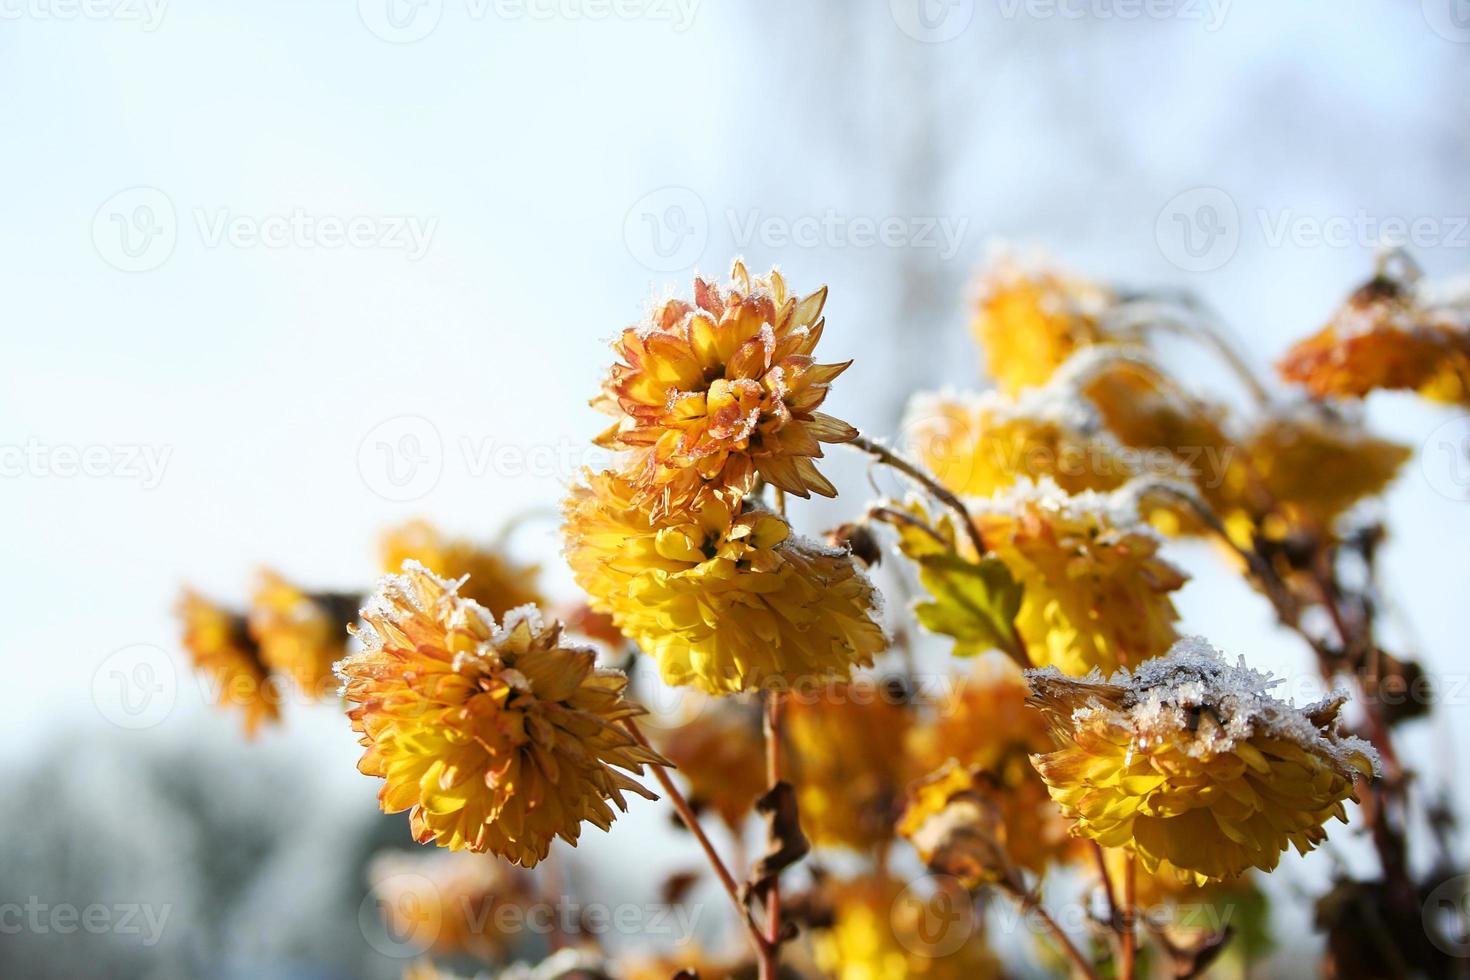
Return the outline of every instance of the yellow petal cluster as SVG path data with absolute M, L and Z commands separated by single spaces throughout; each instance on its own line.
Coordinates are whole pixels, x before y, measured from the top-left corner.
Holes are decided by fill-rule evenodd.
M 978 658 L 956 688 L 937 702 L 934 715 L 919 722 L 908 733 L 904 751 L 928 777 L 910 788 L 901 833 L 912 840 L 930 818 L 942 812 L 957 794 L 976 794 L 994 807 L 1008 859 L 1014 865 L 1040 873 L 1051 863 L 1070 857 L 1075 845 L 1067 822 L 1051 802 L 1046 787 L 1030 762 L 1030 755 L 1049 750 L 1053 744 L 1045 716 L 1026 703 L 1029 690 L 1019 667 L 1011 659 L 994 654 Z
M 1200 883 L 1235 877 L 1251 867 L 1272 871 L 1288 846 L 1304 854 L 1326 839 L 1325 822 L 1332 817 L 1347 820 L 1343 801 L 1354 798 L 1354 779 L 1374 775 L 1377 758 L 1365 742 L 1337 731 L 1338 697 L 1299 710 L 1269 695 L 1270 678 L 1242 666 L 1231 666 L 1203 641 L 1191 639 L 1133 673 L 1119 672 L 1106 682 L 1099 673 L 1079 680 L 1049 669 L 1029 672 L 1034 704 L 1046 714 L 1060 748 L 1032 759 L 1056 802 L 1077 822 L 1076 832 L 1106 847 L 1123 847 L 1137 854 L 1146 870 Z
M 1264 529 L 1272 537 L 1282 538 L 1290 527 L 1302 525 L 1321 531 L 1330 531 L 1334 519 L 1362 499 L 1382 493 L 1411 454 L 1408 447 L 1375 436 L 1325 410 L 1275 413 L 1261 422 L 1247 442 L 1248 460 L 1254 475 L 1269 496 L 1269 504 L 1277 513 L 1278 525 Z
M 891 840 L 906 784 L 918 774 L 902 743 L 913 718 L 900 690 L 865 676 L 815 690 L 796 692 L 787 700 L 785 727 L 803 831 L 814 844 L 852 848 L 863 852 Z
M 980 929 L 982 919 L 969 895 L 956 887 L 944 888 L 945 880 L 940 878 L 941 893 L 927 896 L 885 876 L 875 875 L 826 884 L 822 898 L 833 908 L 831 923 L 813 932 L 813 952 L 817 966 L 833 980 L 905 980 L 913 976 L 934 980 L 988 980 L 1005 974 Z
M 389 573 L 397 572 L 406 560 L 414 560 L 440 576 L 449 579 L 470 578 L 460 588 L 461 595 L 484 606 L 497 617 L 516 607 L 528 604 L 543 605 L 545 601 L 536 588 L 536 568 L 520 566 L 499 549 L 465 539 L 448 536 L 426 521 L 414 520 L 388 530 L 381 537 L 379 547 L 382 571 Z
M 1314 398 L 1361 397 L 1374 390 L 1411 390 L 1437 401 L 1470 406 L 1470 333 L 1462 313 L 1429 307 L 1419 301 L 1405 283 L 1379 276 L 1356 291 L 1323 329 L 1293 346 L 1278 365 L 1283 378 L 1303 384 Z
M 215 604 L 192 590 L 185 590 L 176 610 L 183 624 L 183 643 L 195 665 L 205 676 L 218 704 L 223 707 L 236 706 L 243 710 L 246 735 L 252 738 L 262 723 L 273 722 L 279 718 L 279 693 L 273 686 L 259 647 L 250 633 L 246 617 Z
M 261 657 L 269 668 L 292 678 L 301 691 L 314 698 L 324 696 L 336 686 L 332 666 L 346 654 L 347 627 L 356 619 L 357 596 L 310 595 L 271 570 L 263 570 L 259 576 L 248 615 L 248 629 L 258 644 Z
M 500 627 L 481 605 L 457 595 L 455 586 L 410 561 L 400 576 L 388 576 L 363 611 L 366 647 L 338 665 L 352 723 L 366 749 L 358 765 L 361 772 L 386 779 L 379 798 L 385 813 L 410 809 L 414 838 L 456 850 L 489 851 L 529 868 L 545 857 L 555 836 L 575 844 L 584 820 L 606 831 L 615 817 L 611 804 L 625 810 L 624 791 L 651 795 L 627 774 L 661 759 L 635 741 L 619 722 L 643 713 L 640 707 L 624 699 L 625 675 L 596 666 L 593 651 L 564 644 L 558 623 L 544 623 L 533 606 L 510 611 Z
M 1101 423 L 1075 403 L 1067 407 L 1040 398 L 1033 391 L 1015 401 L 991 392 L 978 398 L 950 395 L 925 395 L 911 402 L 905 425 L 906 438 L 915 457 L 946 487 L 958 494 L 985 497 L 1013 485 L 1017 480 L 1050 477 L 1066 492 L 1115 489 L 1135 474 L 1122 446 L 1101 429 Z
M 1015 623 L 1034 664 L 1056 666 L 1067 674 L 1081 675 L 1097 667 L 1108 670 L 1136 665 L 1164 653 L 1178 637 L 1174 625 L 1179 617 L 1169 594 L 1183 585 L 1187 576 L 1159 555 L 1161 543 L 1157 535 L 1138 522 L 1133 498 L 1127 486 L 1107 496 L 1089 492 L 1067 497 L 1050 480 L 1018 485 L 1014 492 L 974 509 L 974 520 L 991 552 L 1002 560 L 1025 589 Z
M 1046 264 L 1007 254 L 999 256 L 981 274 L 977 286 L 972 332 L 984 353 L 989 373 L 1001 391 L 1013 395 L 1024 388 L 1042 385 L 1077 349 L 1109 340 L 1100 322 L 1103 313 L 1117 301 L 1107 288 L 1066 274 Z
M 655 511 L 678 509 L 694 494 L 709 486 L 738 498 L 750 489 L 757 474 L 772 485 L 799 496 L 836 494 L 812 462 L 823 455 L 821 444 L 848 441 L 857 434 L 850 425 L 818 411 L 832 382 L 850 363 L 818 364 L 813 355 L 823 330 L 824 288 L 798 300 L 777 271 L 753 279 L 738 260 L 726 286 L 696 278 L 693 302 L 672 298 L 656 308 L 645 323 L 625 329 L 613 346 L 618 358 L 594 404 L 617 420 L 599 439 L 599 445 L 626 453 L 621 469 L 642 500 L 655 497 Z
M 638 489 L 613 473 L 599 473 L 575 488 L 565 505 L 567 557 L 576 580 L 589 595 L 592 609 L 610 614 L 621 631 L 657 660 L 663 680 L 672 685 L 692 684 L 710 693 L 731 693 L 771 685 L 845 678 L 853 666 L 867 666 L 885 642 L 874 613 L 875 591 L 848 553 L 794 537 L 784 519 L 753 505 L 731 503 L 719 494 L 703 494 L 688 508 L 655 515 L 637 505 Z
M 519 909 L 508 915 L 508 908 L 530 904 L 534 895 L 529 875 L 506 863 L 473 854 L 436 851 L 429 853 L 387 852 L 374 857 L 366 870 L 374 903 L 383 915 L 390 934 L 397 942 L 439 955 L 468 954 L 487 961 L 502 955 L 518 940 L 517 927 L 525 920 Z

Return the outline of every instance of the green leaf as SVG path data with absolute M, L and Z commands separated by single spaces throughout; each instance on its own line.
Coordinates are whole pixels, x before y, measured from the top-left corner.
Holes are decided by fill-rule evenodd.
M 914 610 L 920 624 L 931 632 L 955 639 L 954 655 L 972 656 L 990 649 L 1000 649 L 1019 659 L 1024 655 L 1017 647 L 1013 624 L 1022 599 L 1023 589 L 1000 559 L 990 555 L 973 562 L 953 552 L 932 551 L 915 557 L 921 583 L 932 599 L 916 603 Z

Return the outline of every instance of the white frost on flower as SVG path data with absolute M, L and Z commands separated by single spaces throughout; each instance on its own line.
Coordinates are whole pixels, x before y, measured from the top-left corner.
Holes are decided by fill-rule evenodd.
M 1163 542 L 1162 536 L 1142 519 L 1141 512 L 1141 499 L 1160 485 L 1160 481 L 1151 479 L 1132 480 L 1115 490 L 1103 492 L 1089 490 L 1073 494 L 1066 493 L 1049 475 L 1036 480 L 1024 479 L 989 498 L 968 498 L 964 502 L 971 514 L 992 513 L 1010 514 L 1027 507 L 1033 507 L 1066 520 L 1086 521 L 1093 520 L 1111 530 L 1142 535 Z
M 1171 738 L 1191 757 L 1204 758 L 1232 751 L 1254 736 L 1262 735 L 1296 743 L 1306 751 L 1327 757 L 1344 773 L 1354 770 L 1350 760 L 1357 755 L 1368 757 L 1377 775 L 1381 763 L 1375 750 L 1363 739 L 1337 731 L 1336 714 L 1347 696 L 1339 691 L 1302 709 L 1270 694 L 1281 680 L 1247 666 L 1241 657 L 1233 666 L 1202 637 L 1190 636 L 1179 639 L 1165 655 L 1148 661 L 1131 671 L 1122 669 L 1107 677 L 1095 669 L 1083 679 L 1066 676 L 1054 667 L 1026 671 L 1027 679 L 1034 684 L 1099 688 L 1095 695 L 1073 712 L 1073 719 L 1080 725 L 1096 717 L 1128 731 L 1139 748 Z M 1324 726 L 1315 719 L 1334 719 Z

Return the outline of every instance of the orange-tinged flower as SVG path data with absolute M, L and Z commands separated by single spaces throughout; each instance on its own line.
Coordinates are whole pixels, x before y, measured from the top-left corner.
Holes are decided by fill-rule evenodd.
M 868 666 L 886 642 L 874 615 L 875 591 L 848 553 L 794 537 L 783 518 L 757 507 L 731 503 L 718 495 L 704 495 L 693 509 L 657 515 L 637 503 L 639 492 L 629 481 L 604 472 L 575 487 L 565 505 L 567 558 L 577 582 L 588 592 L 592 609 L 609 613 L 624 634 L 657 660 L 663 680 L 672 685 L 694 685 L 710 693 L 730 693 L 775 684 L 845 679 L 853 666 Z
M 906 783 L 916 775 L 912 759 L 903 752 L 903 738 L 913 719 L 898 690 L 871 678 L 862 677 L 816 690 L 795 692 L 787 702 L 785 730 L 790 744 L 789 762 L 793 769 L 802 829 L 814 844 L 866 850 L 891 840 Z
M 262 570 L 248 615 L 248 630 L 258 644 L 261 658 L 269 668 L 292 678 L 301 691 L 313 697 L 323 696 L 335 687 L 333 665 L 346 654 L 347 626 L 355 620 L 359 597 L 348 595 L 308 594 L 270 570 Z
M 1178 637 L 1174 625 L 1179 617 L 1169 594 L 1185 583 L 1186 575 L 1159 555 L 1160 537 L 1138 520 L 1135 497 L 1128 486 L 1105 496 L 1093 493 L 1066 496 L 1048 479 L 1036 484 L 1019 484 L 1010 495 L 973 508 L 974 520 L 990 550 L 1004 562 L 1024 590 L 1015 624 L 1035 664 L 1056 666 L 1069 674 L 1084 674 L 1093 669 L 1133 666 L 1164 653 Z
M 250 634 L 245 616 L 215 604 L 193 591 L 186 588 L 176 609 L 183 625 L 183 643 L 195 665 L 206 677 L 219 706 L 238 706 L 243 709 L 246 735 L 252 738 L 263 722 L 273 722 L 279 718 L 279 693 L 273 686 L 258 646 Z
M 1356 291 L 1322 330 L 1292 346 L 1278 366 L 1283 378 L 1303 384 L 1314 398 L 1361 397 L 1374 390 L 1414 390 L 1434 400 L 1464 405 L 1470 404 L 1470 333 L 1463 318 L 1450 309 L 1437 309 L 1422 303 L 1405 283 L 1379 276 Z
M 978 285 L 972 332 L 984 352 L 989 372 L 1000 390 L 1012 395 L 1024 388 L 1042 385 L 1079 348 L 1109 340 L 1100 322 L 1103 313 L 1117 301 L 1113 294 L 1101 285 L 1072 277 L 1042 262 L 1024 261 L 1011 255 L 1001 255 L 982 273 Z
M 481 545 L 466 539 L 449 537 L 424 520 L 414 520 L 389 530 L 382 535 L 379 545 L 383 571 L 393 573 L 400 569 L 406 560 L 415 560 L 439 576 L 449 579 L 469 578 L 459 589 L 463 597 L 481 603 L 496 617 L 525 604 L 545 605 L 536 587 L 537 568 L 518 565 L 498 548 Z
M 1346 821 L 1344 801 L 1354 797 L 1354 778 L 1374 775 L 1377 758 L 1365 742 L 1337 731 L 1341 696 L 1299 710 L 1269 695 L 1270 678 L 1241 666 L 1230 666 L 1204 642 L 1193 638 L 1133 673 L 1119 672 L 1106 682 L 1099 673 L 1077 680 L 1051 669 L 1029 672 L 1034 704 L 1047 715 L 1060 748 L 1032 759 L 1056 802 L 1077 821 L 1076 832 L 1106 847 L 1124 847 L 1137 854 L 1146 870 L 1200 883 L 1234 877 L 1252 867 L 1273 871 L 1288 845 L 1305 854 L 1326 838 L 1324 823 L 1333 816 Z
M 1121 446 L 1080 403 L 1042 397 L 1042 392 L 1030 391 L 1015 401 L 991 392 L 977 398 L 951 395 L 923 395 L 911 403 L 905 424 L 907 439 L 918 460 L 947 488 L 961 495 L 989 496 L 1022 480 L 1050 476 L 1066 492 L 1115 489 L 1135 474 Z
M 755 705 L 736 699 L 719 699 L 711 702 L 691 718 L 655 737 L 655 742 L 689 784 L 691 801 L 697 806 L 709 806 L 731 830 L 737 830 L 767 787 L 761 713 Z
M 487 961 L 504 954 L 516 939 L 516 929 L 524 920 L 523 907 L 534 898 L 528 875 L 507 863 L 473 854 L 438 851 L 427 853 L 388 852 L 375 856 L 367 869 L 372 896 L 385 918 L 390 933 L 401 946 L 442 955 L 468 954 Z
M 644 711 L 622 697 L 627 678 L 618 671 L 597 668 L 592 650 L 565 645 L 558 623 L 544 623 L 533 606 L 510 611 L 499 628 L 484 606 L 458 596 L 455 586 L 410 561 L 400 576 L 388 576 L 363 611 L 366 647 L 339 664 L 352 723 L 366 749 L 358 769 L 387 780 L 379 796 L 385 813 L 410 809 L 414 838 L 456 850 L 490 851 L 528 868 L 545 857 L 555 836 L 575 845 L 583 821 L 608 830 L 615 816 L 611 803 L 625 810 L 624 791 L 653 796 L 621 769 L 637 774 L 661 758 L 639 745 L 619 723 Z
M 674 298 L 659 305 L 644 324 L 624 330 L 613 346 L 619 357 L 594 404 L 617 420 L 597 441 L 604 447 L 626 451 L 625 472 L 642 499 L 657 498 L 656 510 L 678 508 L 707 483 L 737 499 L 751 488 L 756 474 L 785 491 L 807 498 L 812 492 L 833 497 L 836 491 L 812 463 L 823 455 L 821 443 L 848 442 L 857 432 L 846 423 L 818 411 L 833 380 L 851 363 L 818 364 L 813 355 L 823 330 L 824 288 L 798 301 L 777 271 L 752 279 L 738 260 L 725 287 L 696 277 L 693 303 Z
M 1301 411 L 1273 413 L 1256 428 L 1247 442 L 1248 459 L 1253 473 L 1269 495 L 1273 508 L 1287 525 L 1306 524 L 1317 530 L 1330 530 L 1334 520 L 1358 501 L 1379 494 L 1385 489 L 1411 454 L 1408 447 L 1372 435 L 1361 427 L 1324 410 L 1305 407 Z M 1276 528 L 1276 537 L 1283 536 L 1286 528 Z
M 974 794 L 989 802 L 998 818 L 1007 857 L 1012 864 L 1040 873 L 1051 863 L 1069 857 L 1076 844 L 1069 834 L 1069 823 L 1059 813 L 1029 760 L 1031 755 L 1054 747 L 1045 717 L 1026 703 L 1029 691 L 1019 667 L 1006 656 L 981 656 L 953 692 L 938 703 L 935 715 L 915 725 L 906 741 L 906 752 L 929 777 L 910 788 L 908 808 L 900 832 L 911 838 L 957 794 Z

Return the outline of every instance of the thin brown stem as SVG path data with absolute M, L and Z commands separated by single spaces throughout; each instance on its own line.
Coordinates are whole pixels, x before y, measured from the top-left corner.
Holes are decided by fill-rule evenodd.
M 760 980 L 776 980 L 779 973 L 780 948 L 782 935 L 780 883 L 778 874 L 772 876 L 765 898 L 766 924 L 765 941 L 760 946 L 759 973 Z M 783 693 L 776 690 L 765 691 L 764 729 L 768 791 L 773 790 L 782 781 L 783 775 L 781 736 L 781 720 L 783 704 Z
M 1132 980 L 1135 976 L 1137 943 L 1135 917 L 1137 863 L 1136 856 L 1131 852 L 1127 852 L 1123 882 L 1123 898 L 1120 913 L 1121 945 L 1120 980 Z
M 654 776 L 670 800 L 681 820 L 700 845 L 710 865 L 736 909 L 738 915 L 748 931 L 758 955 L 764 956 L 765 938 L 751 916 L 745 903 L 741 898 L 739 885 L 709 839 L 691 806 L 663 766 L 650 764 Z M 652 746 L 633 719 L 627 718 L 623 723 L 635 740 L 641 745 L 652 750 Z
M 1108 919 L 1110 926 L 1115 931 L 1118 927 L 1119 917 L 1117 900 L 1110 872 L 1107 866 L 1105 853 L 1102 847 L 1095 840 L 1088 840 L 1090 848 L 1093 854 L 1108 907 Z
M 935 478 L 913 463 L 904 459 L 885 447 L 859 434 L 851 440 L 848 444 L 903 474 L 918 484 L 955 513 L 975 549 L 978 557 L 983 557 L 988 550 L 978 529 L 974 524 L 967 509 L 956 495 L 941 485 Z
M 1040 903 L 1034 892 L 1028 889 L 1018 880 L 1007 880 L 1002 882 L 1002 888 L 1014 898 L 1027 913 L 1035 915 L 1042 923 L 1055 941 L 1058 947 L 1072 964 L 1077 975 L 1088 980 L 1098 980 L 1097 974 L 1089 960 Z

